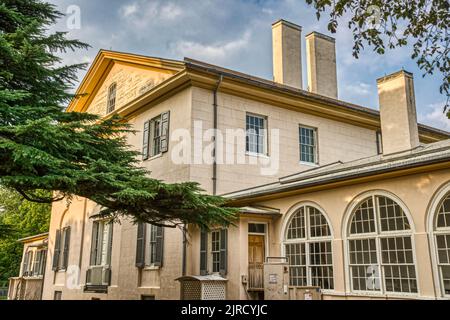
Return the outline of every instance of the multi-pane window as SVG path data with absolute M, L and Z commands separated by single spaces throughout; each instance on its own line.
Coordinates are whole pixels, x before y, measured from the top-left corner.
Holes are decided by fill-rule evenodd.
M 142 154 L 144 160 L 168 151 L 169 131 L 169 111 L 163 113 L 144 123 L 143 136 L 143 149 Z
M 435 241 L 437 253 L 437 261 L 441 286 L 443 295 L 450 296 L 450 193 L 444 199 L 440 205 L 438 209 L 437 215 L 435 219 L 434 231 L 435 235 Z
M 117 83 L 113 83 L 109 86 L 108 90 L 107 103 L 107 113 L 110 113 L 115 110 L 116 98 Z
M 33 275 L 36 276 L 42 276 L 44 273 L 46 258 L 46 250 L 37 250 L 36 252 L 34 261 L 33 266 Z
M 151 266 L 160 265 L 161 263 L 158 251 L 162 251 L 162 248 L 158 247 L 162 245 L 162 241 L 160 244 L 157 238 L 162 237 L 162 228 L 154 225 L 147 224 L 146 229 L 147 234 L 146 238 L 148 239 L 148 245 L 146 249 L 146 265 Z
M 288 259 L 290 267 L 290 285 L 295 286 L 318 286 L 324 289 L 334 289 L 333 269 L 331 231 L 326 218 L 317 208 L 305 205 L 299 208 L 292 216 L 288 224 L 284 243 L 285 249 L 285 254 Z
M 212 267 L 212 272 L 219 272 L 220 268 L 220 231 L 212 231 L 211 234 L 211 247 Z
M 246 114 L 246 151 L 250 153 L 259 154 L 267 154 L 267 119 L 266 117 L 250 114 Z
M 402 208 L 393 200 L 384 196 L 373 195 L 360 202 L 353 214 L 350 221 L 348 246 L 351 287 L 353 291 L 360 291 L 386 293 L 417 293 L 417 283 L 410 223 Z
M 317 129 L 303 126 L 299 126 L 299 138 L 300 162 L 312 163 L 314 164 L 318 163 L 317 158 Z

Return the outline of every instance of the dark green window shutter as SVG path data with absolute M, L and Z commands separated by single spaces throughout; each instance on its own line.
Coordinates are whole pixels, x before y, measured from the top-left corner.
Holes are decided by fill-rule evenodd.
M 206 275 L 207 273 L 207 256 L 208 238 L 208 234 L 206 230 L 202 230 L 201 232 L 200 239 L 200 275 Z
M 96 265 L 97 263 L 98 242 L 98 232 L 99 224 L 96 220 L 95 222 L 94 220 L 92 228 L 91 245 L 90 264 L 92 266 Z
M 161 130 L 160 147 L 160 151 L 163 153 L 168 151 L 169 137 L 169 129 L 170 115 L 170 111 L 168 111 L 161 114 Z
M 60 229 L 56 231 L 55 242 L 54 253 L 53 257 L 52 270 L 54 271 L 58 270 L 60 253 L 61 235 Z
M 143 137 L 143 147 L 142 152 L 143 160 L 145 160 L 149 158 L 149 127 L 150 121 L 146 121 L 144 124 Z
M 113 238 L 113 229 L 114 225 L 112 221 L 108 223 L 109 225 L 108 241 L 107 264 L 110 265 L 111 265 L 112 248 Z
M 70 244 L 70 235 L 71 229 L 70 227 L 66 227 L 63 231 L 64 237 L 63 260 L 63 264 L 62 267 L 63 269 L 67 269 L 68 265 L 68 261 Z
M 156 250 L 154 265 L 156 266 L 160 266 L 160 268 L 163 264 L 163 260 L 164 242 L 164 228 L 159 226 L 158 225 L 155 229 L 156 233 L 156 246 L 155 250 Z
M 227 229 L 224 229 L 220 230 L 220 254 L 219 269 L 219 273 L 223 276 L 227 274 Z
M 139 268 L 143 268 L 145 265 L 145 248 L 146 224 L 144 223 L 138 223 L 137 228 L 137 242 L 136 257 L 136 261 L 135 265 Z

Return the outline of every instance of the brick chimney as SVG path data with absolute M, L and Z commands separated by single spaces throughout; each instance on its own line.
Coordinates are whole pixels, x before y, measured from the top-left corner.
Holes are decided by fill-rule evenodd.
M 419 140 L 416 111 L 413 74 L 402 70 L 377 80 L 381 125 L 383 153 L 388 154 L 409 150 L 419 146 Z
M 273 61 L 273 74 L 275 82 L 297 88 L 302 90 L 302 74 L 301 51 L 301 27 L 293 23 L 284 20 L 280 20 L 272 24 Z
M 307 65 L 308 87 L 308 91 L 325 96 L 337 99 L 338 95 L 337 82 L 336 59 L 335 39 L 329 36 L 316 32 L 311 32 L 306 37 Z

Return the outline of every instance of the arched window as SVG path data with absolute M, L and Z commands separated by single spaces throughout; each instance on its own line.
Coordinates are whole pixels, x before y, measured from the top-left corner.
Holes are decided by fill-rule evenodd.
M 323 289 L 334 289 L 332 251 L 332 238 L 330 228 L 326 218 L 316 207 L 305 205 L 295 211 L 292 215 L 287 225 L 284 241 L 285 254 L 288 259 L 290 266 L 290 286 L 319 286 Z
M 443 199 L 438 207 L 434 221 L 434 230 L 435 244 L 437 257 L 436 261 L 438 266 L 439 276 L 443 295 L 450 296 L 450 192 Z
M 407 216 L 399 204 L 389 197 L 378 195 L 371 195 L 358 203 L 349 220 L 348 233 L 348 258 L 351 286 L 352 291 L 360 292 L 399 293 L 417 293 L 416 269 L 415 264 L 411 226 Z

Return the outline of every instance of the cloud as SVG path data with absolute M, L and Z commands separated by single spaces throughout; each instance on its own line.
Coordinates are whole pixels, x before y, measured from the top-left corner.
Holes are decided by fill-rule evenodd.
M 138 7 L 139 8 L 137 3 L 133 3 L 122 6 L 119 10 L 119 11 L 123 17 L 128 17 L 134 14 L 138 11 Z
M 441 102 L 443 103 L 439 103 L 429 104 L 423 111 L 418 114 L 419 122 L 448 131 L 450 132 L 450 119 L 447 118 L 445 113 L 443 112 L 444 108 L 445 102 Z
M 227 42 L 218 42 L 211 44 L 204 44 L 197 42 L 181 40 L 173 44 L 171 49 L 175 55 L 183 55 L 187 57 L 190 57 L 201 60 L 206 60 L 210 62 L 216 62 L 214 63 L 222 62 L 229 58 L 236 55 L 250 45 L 251 31 L 247 31 L 240 37 Z
M 344 90 L 345 90 L 350 94 L 362 96 L 367 96 L 373 94 L 373 86 L 363 82 L 358 82 L 360 83 L 356 83 L 348 84 L 344 86 Z

